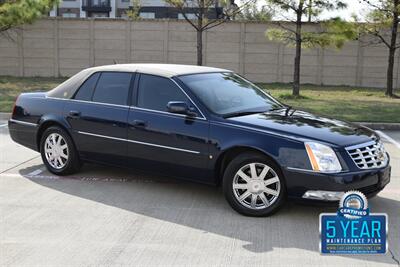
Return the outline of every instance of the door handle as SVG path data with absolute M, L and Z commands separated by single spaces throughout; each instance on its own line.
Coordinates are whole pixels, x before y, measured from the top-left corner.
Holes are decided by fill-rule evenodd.
M 140 120 L 134 120 L 132 124 L 133 127 L 138 128 L 143 128 L 147 126 L 147 122 Z
M 69 117 L 74 118 L 79 118 L 81 114 L 81 112 L 77 111 L 70 111 L 69 113 Z

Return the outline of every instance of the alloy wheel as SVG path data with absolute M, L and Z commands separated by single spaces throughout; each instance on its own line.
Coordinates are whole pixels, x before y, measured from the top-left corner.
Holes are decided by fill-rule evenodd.
M 232 186 L 236 200 L 242 205 L 248 208 L 257 210 L 260 209 L 264 209 L 270 206 L 278 199 L 281 189 L 281 184 L 280 179 L 276 172 L 269 166 L 263 163 L 250 163 L 240 168 L 235 175 Z
M 56 133 L 52 133 L 46 138 L 44 147 L 46 160 L 50 165 L 52 167 L 56 169 L 61 169 L 65 167 L 68 161 L 69 153 L 68 145 L 67 144 L 65 140 L 60 134 Z

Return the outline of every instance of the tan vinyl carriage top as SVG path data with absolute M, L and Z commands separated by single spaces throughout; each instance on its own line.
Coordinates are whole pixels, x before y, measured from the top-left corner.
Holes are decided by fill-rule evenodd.
M 150 74 L 162 76 L 170 78 L 171 77 L 179 75 L 183 75 L 200 73 L 221 72 L 231 72 L 229 70 L 211 67 L 191 65 L 165 64 L 144 64 L 123 64 L 107 65 L 103 66 L 95 67 L 88 69 L 94 72 L 97 71 L 110 71 L 133 72 L 138 72 L 146 74 Z
M 168 78 L 175 76 L 193 74 L 220 72 L 231 72 L 229 70 L 211 67 L 189 65 L 167 64 L 148 64 L 145 63 L 141 64 L 118 64 L 101 66 L 85 69 L 75 75 L 47 93 L 47 97 L 60 98 L 71 98 L 82 83 L 84 81 L 91 75 L 96 72 L 105 72 L 109 71 L 120 72 L 136 72 L 161 76 Z

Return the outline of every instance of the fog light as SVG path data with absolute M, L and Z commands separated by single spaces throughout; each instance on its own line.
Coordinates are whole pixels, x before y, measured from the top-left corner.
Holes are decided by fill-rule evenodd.
M 308 191 L 304 193 L 303 198 L 308 199 L 318 200 L 333 201 L 338 201 L 340 200 L 344 193 L 345 192 L 327 191 Z

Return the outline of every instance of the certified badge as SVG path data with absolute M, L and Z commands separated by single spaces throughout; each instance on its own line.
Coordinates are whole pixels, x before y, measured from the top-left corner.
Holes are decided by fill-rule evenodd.
M 343 216 L 349 219 L 358 219 L 364 216 L 370 215 L 369 214 L 368 203 L 367 199 L 364 194 L 358 191 L 349 191 L 343 195 L 340 201 L 339 206 L 338 215 Z
M 320 252 L 324 254 L 384 254 L 387 250 L 387 232 L 388 228 L 387 223 L 387 214 L 375 213 L 370 213 L 367 199 L 363 193 L 356 191 L 349 191 L 342 196 L 339 205 L 338 213 L 324 213 L 320 215 Z

